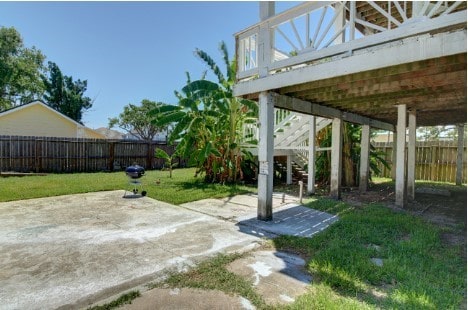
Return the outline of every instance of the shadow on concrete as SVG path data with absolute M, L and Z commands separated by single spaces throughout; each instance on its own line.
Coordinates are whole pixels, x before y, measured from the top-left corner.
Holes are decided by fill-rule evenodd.
M 258 220 L 256 216 L 247 216 L 242 218 L 238 218 L 237 226 L 241 232 L 260 237 L 265 237 L 272 238 L 281 235 L 286 235 L 311 238 L 316 234 L 324 230 L 331 224 L 338 220 L 338 216 L 299 205 L 295 204 L 290 204 L 277 209 L 273 213 L 273 220 L 269 221 L 264 221 Z
M 305 270 L 305 266 L 306 262 L 299 256 L 294 254 L 280 251 L 277 251 L 273 253 L 275 257 L 282 260 L 284 264 L 283 268 L 279 270 L 279 272 L 305 284 L 310 284 L 312 280 L 312 276 Z
M 121 197 L 127 199 L 133 199 L 146 197 L 140 194 L 127 194 Z

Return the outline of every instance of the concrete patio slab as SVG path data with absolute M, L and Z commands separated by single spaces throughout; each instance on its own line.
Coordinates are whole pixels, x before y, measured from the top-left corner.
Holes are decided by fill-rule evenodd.
M 183 204 L 180 206 L 182 207 L 222 219 L 226 220 L 235 221 L 241 216 L 257 214 L 257 207 L 258 195 L 254 194 L 247 194 L 218 199 L 206 199 Z M 290 203 L 297 202 L 298 198 L 293 196 L 280 193 L 274 193 L 273 198 L 273 210 Z
M 0 203 L 0 297 L 2 309 L 26 309 L 79 308 L 139 285 L 153 280 L 169 269 L 181 270 L 219 252 L 242 251 L 251 249 L 261 241 L 257 237 L 240 233 L 234 224 L 202 214 L 145 197 L 134 199 L 122 199 L 123 191 L 113 191 Z
M 275 208 L 273 215 L 273 220 L 265 222 L 257 219 L 256 214 L 250 214 L 241 216 L 236 219 L 240 230 L 245 233 L 261 237 L 275 237 L 279 235 L 289 235 L 303 237 L 311 237 L 327 228 L 331 224 L 338 220 L 338 216 L 327 213 L 302 206 L 294 203 Z
M 311 236 L 337 219 L 329 215 L 293 204 L 284 204 L 298 198 L 285 196 L 275 194 L 273 222 L 256 221 L 257 199 L 255 195 L 244 195 L 223 199 L 212 199 L 175 206 L 146 197 L 122 198 L 124 191 L 111 191 L 0 203 L 0 291 L 1 309 L 76 309 L 117 297 L 125 291 L 138 287 L 144 291 L 144 284 L 161 280 L 170 271 L 183 271 L 201 261 L 219 253 L 240 252 L 250 251 L 263 242 L 264 238 L 284 234 Z M 203 295 L 199 295 L 197 302 L 203 302 Z M 244 300 L 243 307 L 250 307 Z
M 231 296 L 219 291 L 194 289 L 188 288 L 164 289 L 156 288 L 143 293 L 142 296 L 134 300 L 132 304 L 121 307 L 121 309 L 130 310 L 152 310 L 156 309 L 175 310 L 238 310 L 242 309 L 249 310 L 254 310 L 255 308 L 247 299 L 237 296 Z
M 270 305 L 285 304 L 293 302 L 297 296 L 304 294 L 312 280 L 311 276 L 305 269 L 305 261 L 299 256 L 289 253 L 273 251 L 256 251 L 244 258 L 234 261 L 228 266 L 228 270 L 251 280 L 253 284 L 264 299 L 266 303 Z

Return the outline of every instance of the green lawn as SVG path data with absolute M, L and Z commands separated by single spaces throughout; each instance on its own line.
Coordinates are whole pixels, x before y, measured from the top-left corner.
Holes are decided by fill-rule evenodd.
M 114 190 L 122 190 L 130 188 L 128 183 L 128 179 L 124 172 L 115 172 L 111 173 L 87 173 L 65 174 L 51 174 L 44 176 L 32 176 L 0 178 L 0 202 L 34 198 L 47 197 L 61 195 L 101 191 Z M 225 186 L 217 184 L 204 184 L 202 178 L 194 178 L 195 169 L 188 168 L 186 169 L 177 169 L 173 171 L 173 177 L 169 179 L 169 173 L 166 171 L 146 171 L 145 176 L 141 178 L 144 190 L 147 191 L 149 197 L 162 201 L 174 204 L 178 204 L 208 198 L 218 198 L 230 196 L 248 192 L 256 192 L 256 187 L 240 186 Z M 160 181 L 159 185 L 156 181 Z
M 309 293 L 304 295 L 288 308 L 293 309 L 457 309 L 463 304 L 466 293 L 466 259 L 463 254 L 463 245 L 453 246 L 442 243 L 441 238 L 443 230 L 414 216 L 395 212 L 379 205 L 366 205 L 359 207 L 353 207 L 344 203 L 323 199 L 317 199 L 308 203 L 308 207 L 340 215 L 340 220 L 323 232 L 312 239 L 285 236 L 277 238 L 273 241 L 278 249 L 298 252 L 308 258 L 308 270 L 312 273 L 314 280 Z M 370 259 L 379 258 L 383 259 L 383 267 L 376 266 Z
M 301 296 L 291 305 L 273 307 L 265 304 L 250 282 L 250 289 L 243 280 L 226 270 L 226 264 L 237 258 L 236 255 L 226 256 L 221 255 L 198 266 L 186 273 L 173 275 L 164 282 L 153 286 L 188 287 L 220 290 L 230 294 L 238 294 L 250 300 L 260 309 L 390 309 L 459 309 L 463 306 L 466 296 L 466 260 L 463 254 L 463 245 L 449 246 L 440 241 L 443 230 L 416 217 L 402 213 L 398 213 L 379 205 L 368 205 L 357 207 L 324 198 L 311 199 L 307 204 L 311 208 L 339 215 L 341 219 L 313 238 L 282 236 L 271 241 L 272 246 L 278 250 L 294 252 L 304 257 L 307 262 L 306 268 L 314 277 L 307 293 Z M 383 266 L 379 267 L 372 262 L 371 258 L 379 258 L 383 260 Z
M 394 211 L 377 204 L 364 204 L 358 207 L 324 198 L 318 197 L 307 201 L 308 207 L 339 215 L 340 220 L 312 239 L 282 236 L 275 239 L 270 243 L 277 249 L 300 253 L 307 261 L 307 269 L 314 276 L 309 291 L 285 308 L 290 309 L 459 309 L 466 299 L 466 245 L 448 245 L 442 241 L 442 234 L 451 229 L 453 233 L 460 233 L 465 227 L 451 228 L 440 228 L 412 215 Z M 109 190 L 124 190 L 128 185 L 128 180 L 123 172 L 111 173 L 52 174 L 45 176 L 0 178 L 0 201 L 5 201 Z M 194 178 L 194 169 L 177 169 L 170 180 L 166 171 L 147 171 L 142 180 L 149 197 L 175 204 L 207 198 L 222 197 L 256 191 L 256 187 L 238 186 L 225 186 L 214 184 L 204 184 L 200 178 Z M 224 266 L 236 256 L 220 256 L 203 264 L 186 274 L 172 276 L 166 284 L 176 286 L 191 286 L 222 290 L 230 294 L 239 294 L 249 299 L 259 308 L 268 308 L 253 287 L 248 287 L 248 282 L 228 272 Z M 383 266 L 379 267 L 372 263 L 371 258 L 383 259 Z M 434 183 L 423 184 L 429 185 L 440 186 Z

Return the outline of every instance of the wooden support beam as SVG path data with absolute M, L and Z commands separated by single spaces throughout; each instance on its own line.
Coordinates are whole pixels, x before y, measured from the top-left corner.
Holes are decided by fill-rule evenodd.
M 309 138 L 309 145 L 308 150 L 309 148 L 308 161 L 308 176 L 307 193 L 310 195 L 315 194 L 315 169 L 316 147 L 315 143 L 316 129 L 316 116 L 310 116 L 309 135 L 308 140 Z
M 283 87 L 331 78 L 388 67 L 434 58 L 466 53 L 466 32 L 462 30 L 452 32 L 438 33 L 431 36 L 423 35 L 405 39 L 408 28 L 402 27 L 397 31 L 392 30 L 387 32 L 392 34 L 401 31 L 403 36 L 392 40 L 401 40 L 401 44 L 394 44 L 390 43 L 384 48 L 380 46 L 374 49 L 373 47 L 382 43 L 375 40 L 380 35 L 375 35 L 368 38 L 338 45 L 347 51 L 354 50 L 353 42 L 366 43 L 362 48 L 364 52 L 355 53 L 351 56 L 335 60 L 297 68 L 286 72 L 274 74 L 264 78 L 242 82 L 235 85 L 233 90 L 235 97 Z M 290 66 L 289 61 L 300 64 L 306 63 L 312 59 L 302 59 L 301 55 L 282 61 L 277 61 L 267 69 L 274 70 Z M 458 18 L 457 24 L 466 24 L 466 12 L 459 12 L 450 16 L 451 19 Z M 320 52 L 304 53 L 304 57 L 316 57 Z M 325 52 L 330 53 L 331 48 L 327 48 Z M 416 50 L 421 53 L 409 53 Z
M 326 89 L 335 90 L 335 85 L 349 85 L 349 89 L 357 87 L 363 87 L 370 86 L 375 84 L 390 83 L 398 81 L 410 80 L 416 74 L 420 76 L 429 76 L 449 72 L 464 71 L 467 62 L 465 54 L 458 54 L 442 58 L 427 59 L 411 63 L 406 63 L 391 67 L 385 67 L 367 71 L 361 71 L 354 74 L 335 77 L 316 81 L 312 85 L 305 83 L 288 86 L 282 88 L 282 94 L 286 94 L 304 91 L 312 91 L 320 89 Z
M 396 130 L 394 132 L 393 130 L 392 151 L 392 158 L 391 177 L 394 182 L 396 179 L 396 165 L 397 147 L 397 140 L 398 134 Z
M 274 100 L 269 92 L 261 92 L 259 96 L 259 144 L 258 157 L 259 163 L 258 186 L 258 198 L 257 219 L 267 221 L 272 220 L 272 206 L 273 184 L 273 147 L 274 143 L 273 139 L 274 135 Z
M 397 105 L 398 113 L 397 133 L 396 154 L 396 169 L 395 192 L 395 205 L 402 207 L 406 206 L 406 152 L 406 105 Z
M 264 77 L 268 76 L 268 68 L 270 64 L 271 60 L 272 42 L 272 34 L 269 27 L 269 23 L 265 23 L 260 26 L 258 36 L 258 53 L 257 57 L 259 73 L 260 77 Z M 260 17 L 261 21 L 264 21 L 271 17 L 275 15 L 275 1 L 262 1 L 259 3 L 260 9 Z
M 463 124 L 459 124 L 457 125 L 458 133 L 457 153 L 457 157 L 456 164 L 457 164 L 456 171 L 456 185 L 460 185 L 462 184 L 463 172 L 463 164 L 464 144 L 464 126 Z
M 293 184 L 292 183 L 292 155 L 287 155 L 287 179 L 286 183 L 289 185 Z
M 371 127 L 390 131 L 394 131 L 394 126 L 391 124 L 372 119 L 352 113 L 339 111 L 340 110 L 324 106 L 319 104 L 306 101 L 300 99 L 274 93 L 271 94 L 277 98 L 275 105 L 276 107 L 311 115 L 319 116 L 327 118 L 338 118 L 348 122 L 371 126 Z
M 342 125 L 343 121 L 338 118 L 334 118 L 332 122 L 332 142 L 331 161 L 330 184 L 330 197 L 334 199 L 341 199 L 341 185 L 342 163 Z
M 259 2 L 259 15 L 261 21 L 263 21 L 275 15 L 275 2 L 273 1 L 263 1 Z
M 415 189 L 416 155 L 416 110 L 410 110 L 408 116 L 408 123 L 409 133 L 408 141 L 407 174 L 407 190 L 408 200 L 415 200 Z
M 370 125 L 362 125 L 361 140 L 360 163 L 359 191 L 366 192 L 368 188 L 369 170 L 369 165 L 370 143 Z
M 397 80 L 390 82 L 381 81 L 375 83 L 371 83 L 367 81 L 362 81 L 362 83 L 338 83 L 334 85 L 321 88 L 316 88 L 298 92 L 287 92 L 282 89 L 282 93 L 293 97 L 298 93 L 309 98 L 315 98 L 328 104 L 332 105 L 336 104 L 347 105 L 362 101 L 362 98 L 372 99 L 373 102 L 388 102 L 389 99 L 403 99 L 409 96 L 419 97 L 423 98 L 428 96 L 443 95 L 449 95 L 458 90 L 462 96 L 460 86 L 465 85 L 464 80 L 466 71 L 459 71 L 446 71 L 437 75 L 419 77 L 418 75 L 425 74 L 427 72 L 421 71 L 413 74 L 415 75 L 404 81 L 404 77 L 394 76 Z M 454 81 L 448 85 L 447 81 Z M 381 80 L 386 78 L 384 75 Z

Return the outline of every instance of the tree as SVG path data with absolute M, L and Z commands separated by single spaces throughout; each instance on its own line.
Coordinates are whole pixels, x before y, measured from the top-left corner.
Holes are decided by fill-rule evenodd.
M 159 132 L 167 130 L 169 124 L 161 125 L 157 125 L 154 121 L 159 113 L 159 109 L 165 105 L 164 103 L 151 101 L 147 99 L 143 99 L 140 106 L 130 104 L 124 107 L 124 111 L 117 117 L 109 118 L 109 128 L 112 128 L 116 126 L 122 129 L 128 133 L 136 136 L 142 140 L 147 141 L 152 141 L 155 135 Z M 150 110 L 153 113 L 150 115 Z
M 218 79 L 218 83 L 213 82 L 203 79 L 192 81 L 188 74 L 187 85 L 179 92 L 174 92 L 179 100 L 179 106 L 167 106 L 160 110 L 163 116 L 159 123 L 168 123 L 177 122 L 170 137 L 170 141 L 178 141 L 177 150 L 181 156 L 188 157 L 197 168 L 197 173 L 204 173 L 206 182 L 235 182 L 243 178 L 242 164 L 244 155 L 243 144 L 247 143 L 243 131 L 245 123 L 256 122 L 258 110 L 257 104 L 249 100 L 234 97 L 232 92 L 235 76 L 235 62 L 229 60 L 226 44 L 222 41 L 220 48 L 226 69 L 225 75 L 211 57 L 199 49 L 195 50 L 195 55 L 205 63 Z
M 46 90 L 43 96 L 43 100 L 51 107 L 81 124 L 82 117 L 84 110 L 89 110 L 92 106 L 92 99 L 83 95 L 87 89 L 87 81 L 78 79 L 75 82 L 72 77 L 63 75 L 58 65 L 52 62 L 48 62 L 49 75 L 42 77 Z
M 423 141 L 431 141 L 443 139 L 454 140 L 458 136 L 458 132 L 456 126 L 430 126 L 426 127 L 420 127 L 417 129 L 418 139 L 422 140 Z
M 45 57 L 41 52 L 34 47 L 28 49 L 23 45 L 23 41 L 18 31 L 14 28 L 0 27 L 0 110 L 6 109 L 16 105 L 30 102 L 40 97 L 44 90 L 44 86 L 41 77 L 44 70 L 43 64 Z

